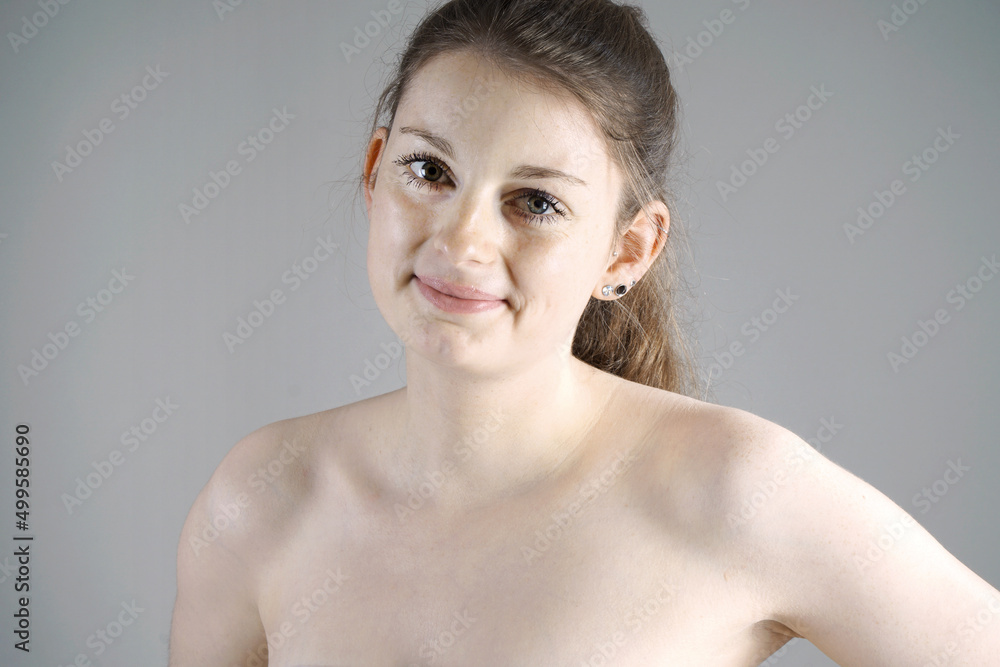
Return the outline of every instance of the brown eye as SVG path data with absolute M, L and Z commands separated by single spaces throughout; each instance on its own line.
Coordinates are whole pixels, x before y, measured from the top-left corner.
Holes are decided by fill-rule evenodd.
M 411 163 L 413 171 L 422 178 L 428 181 L 434 182 L 440 179 L 445 174 L 440 166 L 430 161 L 415 161 Z
M 414 188 L 428 188 L 435 192 L 444 187 L 451 181 L 449 168 L 442 162 L 433 156 L 423 153 L 412 153 L 394 160 L 394 163 L 404 168 L 403 176 L 407 179 L 407 185 Z

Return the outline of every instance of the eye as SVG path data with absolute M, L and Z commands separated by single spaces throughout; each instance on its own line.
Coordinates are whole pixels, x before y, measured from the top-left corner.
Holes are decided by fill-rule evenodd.
M 551 205 L 548 200 L 540 196 L 532 194 L 527 197 L 525 201 L 528 205 L 529 211 L 534 214 L 544 214 L 547 212 Z
M 417 152 L 396 159 L 393 163 L 404 168 L 404 175 L 407 180 L 407 184 L 417 188 L 428 188 L 436 192 L 443 188 L 451 178 L 451 170 L 438 159 L 428 154 Z M 530 189 L 512 198 L 509 202 L 525 202 L 526 208 L 514 205 L 515 211 L 518 216 L 530 224 L 538 226 L 554 223 L 568 215 L 552 195 L 537 189 Z
M 404 174 L 407 178 L 407 184 L 412 185 L 418 188 L 428 187 L 436 191 L 442 186 L 438 183 L 444 178 L 450 176 L 450 170 L 431 156 L 421 153 L 414 153 L 398 158 L 393 162 L 405 169 Z
M 411 164 L 411 170 L 415 171 L 417 175 L 431 182 L 435 182 L 441 178 L 444 174 L 443 169 L 438 165 L 429 161 L 416 161 Z
M 519 216 L 531 224 L 537 225 L 550 224 L 557 222 L 561 218 L 565 218 L 568 213 L 561 207 L 556 199 L 544 191 L 533 189 L 516 197 L 513 201 L 521 200 L 525 202 L 527 209 L 517 208 Z

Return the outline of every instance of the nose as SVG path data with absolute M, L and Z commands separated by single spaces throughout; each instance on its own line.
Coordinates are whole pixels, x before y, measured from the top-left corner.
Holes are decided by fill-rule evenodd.
M 439 220 L 440 224 L 435 233 L 434 247 L 455 264 L 466 262 L 490 263 L 495 255 L 502 231 L 496 205 L 485 193 L 474 193 L 468 191 L 457 196 L 452 202 L 441 209 Z

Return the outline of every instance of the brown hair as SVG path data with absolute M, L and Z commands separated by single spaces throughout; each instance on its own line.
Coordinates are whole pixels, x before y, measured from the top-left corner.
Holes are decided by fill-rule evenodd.
M 671 212 L 670 239 L 646 273 L 623 297 L 611 300 L 591 299 L 581 315 L 572 345 L 572 354 L 590 365 L 633 382 L 701 398 L 702 382 L 688 342 L 687 323 L 680 319 L 683 284 L 676 246 L 683 232 L 675 220 L 672 194 L 666 182 L 678 141 L 678 101 L 664 57 L 648 28 L 648 22 L 642 9 L 605 0 L 450 0 L 425 16 L 413 32 L 396 65 L 391 79 L 377 100 L 369 138 L 380 125 L 391 127 L 400 101 L 416 72 L 432 58 L 447 52 L 471 51 L 502 69 L 507 75 L 569 91 L 587 108 L 602 131 L 609 154 L 625 177 L 617 211 L 613 244 L 619 243 L 625 231 L 646 202 L 662 200 Z

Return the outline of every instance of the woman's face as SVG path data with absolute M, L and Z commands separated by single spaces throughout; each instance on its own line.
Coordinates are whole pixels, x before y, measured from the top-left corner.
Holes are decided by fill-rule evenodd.
M 366 178 L 375 170 L 375 186 L 366 179 L 365 197 L 370 224 L 367 264 L 373 294 L 380 311 L 410 350 L 445 365 L 481 370 L 503 366 L 536 364 L 547 355 L 568 355 L 573 332 L 587 302 L 609 279 L 614 215 L 622 180 L 607 154 L 597 128 L 584 107 L 566 93 L 555 94 L 521 84 L 470 54 L 445 54 L 429 61 L 416 75 L 398 106 L 390 136 L 382 127 L 371 140 L 365 165 Z M 450 298 L 438 290 L 455 292 L 437 281 L 480 290 L 479 300 Z

